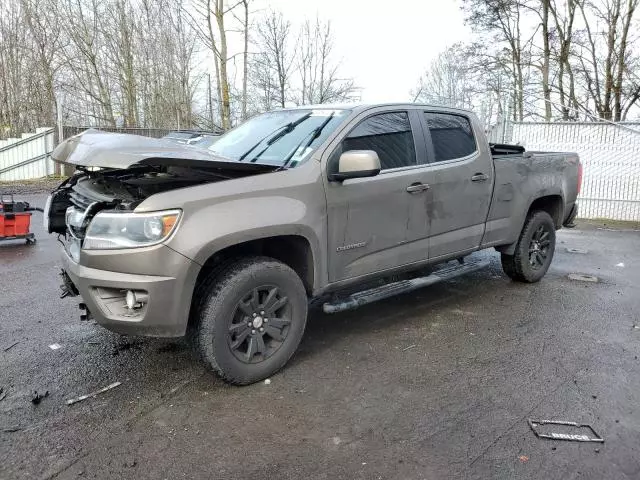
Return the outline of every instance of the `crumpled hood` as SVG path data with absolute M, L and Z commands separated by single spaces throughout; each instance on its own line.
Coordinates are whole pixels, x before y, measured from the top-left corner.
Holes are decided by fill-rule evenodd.
M 274 170 L 273 166 L 239 162 L 222 157 L 217 156 L 205 149 L 176 143 L 170 140 L 158 139 L 135 135 L 115 133 L 109 133 L 94 129 L 89 129 L 60 143 L 52 153 L 52 158 L 55 162 L 77 166 L 122 169 L 135 165 L 200 167 L 217 167 L 234 170 Z

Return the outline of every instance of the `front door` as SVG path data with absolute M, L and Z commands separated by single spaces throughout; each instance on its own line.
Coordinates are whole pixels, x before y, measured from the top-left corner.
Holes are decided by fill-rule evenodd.
M 380 158 L 382 171 L 375 177 L 346 180 L 342 183 L 330 182 L 327 186 L 329 262 L 329 279 L 333 282 L 378 272 L 427 258 L 426 242 L 419 247 L 417 241 L 426 238 L 427 227 L 426 208 L 426 191 L 415 187 L 427 181 L 427 169 L 417 159 L 423 156 L 424 144 L 416 143 L 414 132 L 419 132 L 419 141 L 423 142 L 419 117 L 410 116 L 408 111 L 393 111 L 370 115 L 355 126 L 343 139 L 329 159 L 327 170 L 336 169 L 340 153 L 351 150 L 374 150 Z
M 470 119 L 464 115 L 435 112 L 421 112 L 422 118 L 428 138 L 430 165 L 430 173 L 427 181 L 430 186 L 428 193 L 427 214 L 429 218 L 429 239 L 428 246 L 430 259 L 448 256 L 478 248 L 483 236 L 493 188 L 493 172 L 491 154 L 485 147 L 483 152 L 476 140 Z

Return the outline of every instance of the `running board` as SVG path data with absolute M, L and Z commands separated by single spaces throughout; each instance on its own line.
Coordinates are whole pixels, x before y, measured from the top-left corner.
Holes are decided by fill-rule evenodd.
M 410 292 L 420 288 L 476 271 L 486 267 L 491 263 L 487 260 L 472 261 L 461 264 L 443 268 L 427 276 L 394 282 L 377 287 L 352 294 L 342 300 L 338 299 L 323 304 L 323 311 L 326 313 L 335 313 L 355 308 L 400 294 Z

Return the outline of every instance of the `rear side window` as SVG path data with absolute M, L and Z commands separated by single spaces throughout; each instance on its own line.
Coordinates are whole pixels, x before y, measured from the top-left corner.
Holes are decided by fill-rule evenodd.
M 460 115 L 426 112 L 424 114 L 430 132 L 435 153 L 435 161 L 443 161 L 462 158 L 474 153 L 477 149 L 475 140 L 469 119 Z
M 413 136 L 407 112 L 390 112 L 372 116 L 366 119 L 356 126 L 342 142 L 341 151 L 345 152 L 351 150 L 372 150 L 377 153 L 383 170 L 407 166 L 416 165 L 416 155 Z

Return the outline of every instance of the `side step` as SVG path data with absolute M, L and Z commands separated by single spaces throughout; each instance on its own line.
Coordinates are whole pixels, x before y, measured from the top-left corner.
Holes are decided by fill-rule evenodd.
M 463 264 L 443 268 L 427 276 L 395 282 L 355 293 L 347 297 L 323 304 L 323 311 L 326 313 L 335 313 L 355 308 L 400 294 L 405 293 L 430 285 L 482 269 L 488 266 L 490 262 L 486 260 L 470 261 Z

